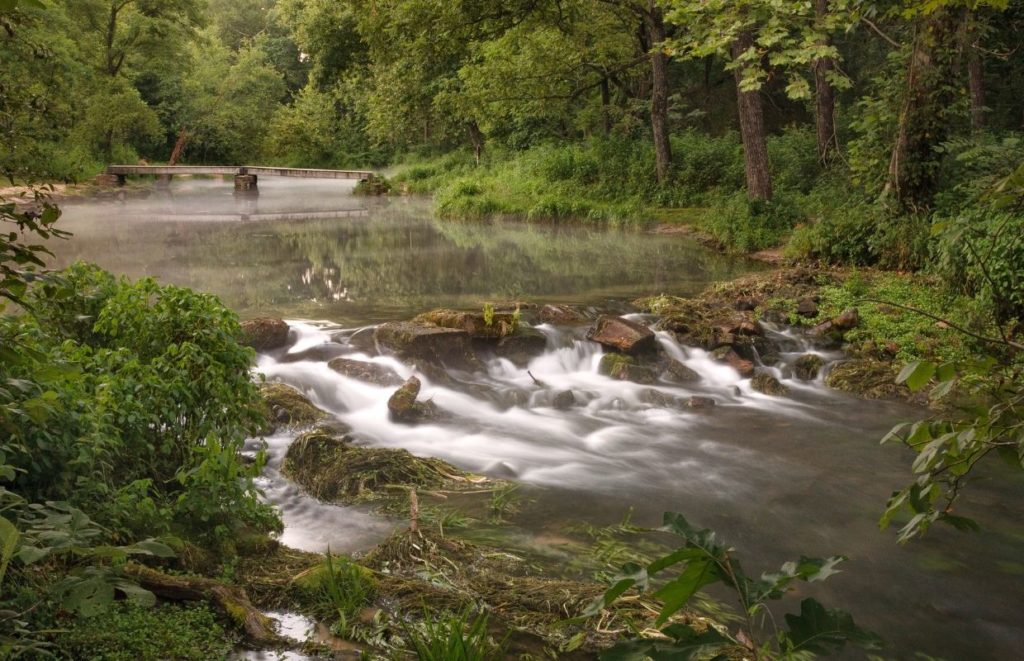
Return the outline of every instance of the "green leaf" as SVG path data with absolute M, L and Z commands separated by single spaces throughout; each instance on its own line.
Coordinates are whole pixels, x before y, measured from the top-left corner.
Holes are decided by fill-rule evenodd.
M 663 606 L 654 625 L 659 626 L 681 609 L 688 601 L 701 587 L 721 580 L 722 576 L 713 560 L 692 561 L 680 575 L 657 591 L 654 596 L 663 601 Z
M 16 526 L 4 517 L 0 517 L 0 584 L 1 586 L 9 563 L 14 554 L 17 545 L 20 538 L 20 534 Z
M 172 558 L 176 557 L 175 552 L 167 545 L 154 539 L 148 539 L 136 543 L 124 549 L 127 554 L 138 554 L 149 555 L 164 558 Z
M 655 661 L 688 661 L 696 657 L 705 658 L 720 647 L 736 644 L 713 627 L 699 633 L 684 624 L 673 624 L 663 629 L 662 633 L 672 638 L 672 642 L 642 638 L 620 642 L 612 648 L 601 653 L 599 657 L 602 661 L 644 661 L 648 659 Z
M 40 548 L 26 545 L 21 547 L 17 553 L 17 557 L 23 564 L 28 565 L 38 561 L 46 557 L 50 552 L 50 548 Z
M 896 383 L 905 383 L 910 390 L 917 391 L 927 383 L 936 372 L 936 364 L 926 361 L 916 361 L 905 365 L 896 378 Z
M 848 641 L 867 649 L 879 649 L 882 641 L 878 636 L 856 626 L 851 615 L 838 609 L 827 609 L 811 597 L 802 601 L 800 615 L 786 614 L 785 619 L 789 629 L 787 635 L 795 653 L 801 651 L 819 654 L 829 654 L 841 649 Z

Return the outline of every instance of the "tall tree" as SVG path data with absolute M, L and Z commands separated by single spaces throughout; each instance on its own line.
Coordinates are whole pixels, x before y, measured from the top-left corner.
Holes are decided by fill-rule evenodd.
M 812 61 L 815 86 L 815 115 L 816 135 L 819 160 L 826 165 L 839 148 L 835 122 L 835 90 L 831 77 L 836 68 L 834 58 L 829 55 L 823 54 Z M 829 0 L 814 0 L 815 20 L 823 51 L 830 45 L 829 32 Z

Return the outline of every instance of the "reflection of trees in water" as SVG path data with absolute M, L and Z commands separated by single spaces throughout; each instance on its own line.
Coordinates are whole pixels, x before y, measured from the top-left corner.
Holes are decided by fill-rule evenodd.
M 444 222 L 433 220 L 423 206 L 398 203 L 374 209 L 368 218 L 327 220 L 235 223 L 163 222 L 141 218 L 117 231 L 91 230 L 76 237 L 73 257 L 96 260 L 113 270 L 135 276 L 152 273 L 162 280 L 214 292 L 243 314 L 269 313 L 310 317 L 379 319 L 441 304 L 477 304 L 480 299 L 524 296 L 569 302 L 628 295 L 641 291 L 694 291 L 710 281 L 728 277 L 743 267 L 733 260 L 710 252 L 685 239 L 574 226 Z

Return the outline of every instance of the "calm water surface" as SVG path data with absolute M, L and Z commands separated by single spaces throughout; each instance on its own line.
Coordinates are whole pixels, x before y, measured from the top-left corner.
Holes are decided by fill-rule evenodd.
M 663 394 L 713 396 L 719 405 L 704 412 L 660 408 L 644 398 L 646 387 L 610 380 L 596 373 L 601 350 L 575 332 L 547 327 L 549 350 L 529 365 L 530 372 L 553 389 L 539 389 L 525 370 L 502 361 L 488 362 L 486 373 L 463 377 L 496 393 L 516 393 L 525 404 L 502 406 L 424 380 L 424 394 L 455 416 L 448 423 L 413 427 L 393 425 L 385 414 L 389 390 L 346 379 L 303 351 L 320 345 L 392 366 L 405 376 L 411 370 L 387 357 L 359 355 L 346 339 L 357 327 L 407 317 L 437 306 L 478 307 L 486 300 L 517 298 L 610 307 L 646 293 L 689 294 L 758 266 L 713 254 L 679 237 L 561 227 L 437 222 L 429 214 L 429 204 L 417 199 L 366 200 L 347 196 L 349 184 L 265 180 L 258 199 L 234 199 L 229 182 L 184 182 L 145 200 L 68 206 L 63 223 L 76 237 L 55 247 L 61 264 L 84 258 L 131 277 L 145 275 L 215 293 L 243 316 L 270 314 L 291 318 L 299 340 L 291 349 L 260 357 L 259 367 L 268 377 L 293 384 L 350 426 L 361 442 L 442 457 L 468 470 L 516 476 L 536 499 L 515 522 L 526 537 L 548 540 L 545 552 L 557 558 L 567 529 L 583 520 L 598 525 L 619 521 L 632 506 L 637 524 L 658 525 L 662 511 L 675 510 L 716 531 L 739 550 L 749 573 L 771 570 L 800 555 L 848 555 L 843 574 L 799 591 L 853 612 L 858 622 L 879 632 L 891 643 L 883 658 L 1008 659 L 1024 658 L 1024 525 L 1019 514 L 1024 487 L 1020 476 L 995 468 L 972 486 L 961 513 L 977 516 L 986 529 L 972 536 L 941 528 L 907 547 L 896 546 L 893 531 L 879 531 L 875 523 L 889 493 L 908 481 L 909 458 L 900 447 L 879 447 L 876 440 L 896 422 L 921 415 L 905 405 L 861 401 L 823 388 L 786 379 L 792 395 L 774 399 L 754 392 L 748 382 L 663 334 L 662 346 L 701 374 L 702 382 L 684 387 L 658 384 Z M 285 515 L 285 543 L 312 550 L 364 548 L 389 531 L 391 524 L 362 511 L 313 502 L 275 471 L 292 437 L 268 438 L 271 463 L 263 487 Z M 581 405 L 566 412 L 551 407 L 551 391 L 572 388 Z

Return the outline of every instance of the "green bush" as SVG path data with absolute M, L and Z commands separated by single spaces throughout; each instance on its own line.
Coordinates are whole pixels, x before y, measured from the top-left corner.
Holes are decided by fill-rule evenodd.
M 940 223 L 937 227 L 945 229 L 936 247 L 936 270 L 954 293 L 980 298 L 992 311 L 997 322 L 1002 323 L 1024 319 L 1024 226 L 1024 216 L 1003 212 L 988 211 L 982 208 L 965 213 L 952 220 Z
M 747 198 L 746 193 L 741 191 L 718 199 L 705 216 L 703 225 L 722 245 L 731 250 L 742 252 L 754 251 L 777 246 L 792 229 L 802 214 L 790 196 L 780 194 L 770 201 L 752 201 Z
M 115 279 L 94 266 L 76 265 L 50 282 L 33 287 L 29 297 L 32 314 L 0 317 L 0 337 L 6 346 L 19 346 L 20 359 L 0 361 L 0 382 L 18 386 L 0 388 L 0 450 L 16 472 L 8 488 L 29 502 L 68 501 L 108 528 L 114 540 L 173 533 L 213 544 L 229 541 L 240 525 L 271 531 L 280 525 L 271 508 L 259 501 L 252 481 L 262 464 L 243 464 L 238 454 L 246 438 L 257 433 L 263 417 L 258 392 L 250 377 L 252 351 L 237 344 L 240 331 L 236 316 L 211 296 L 145 279 L 133 283 Z

